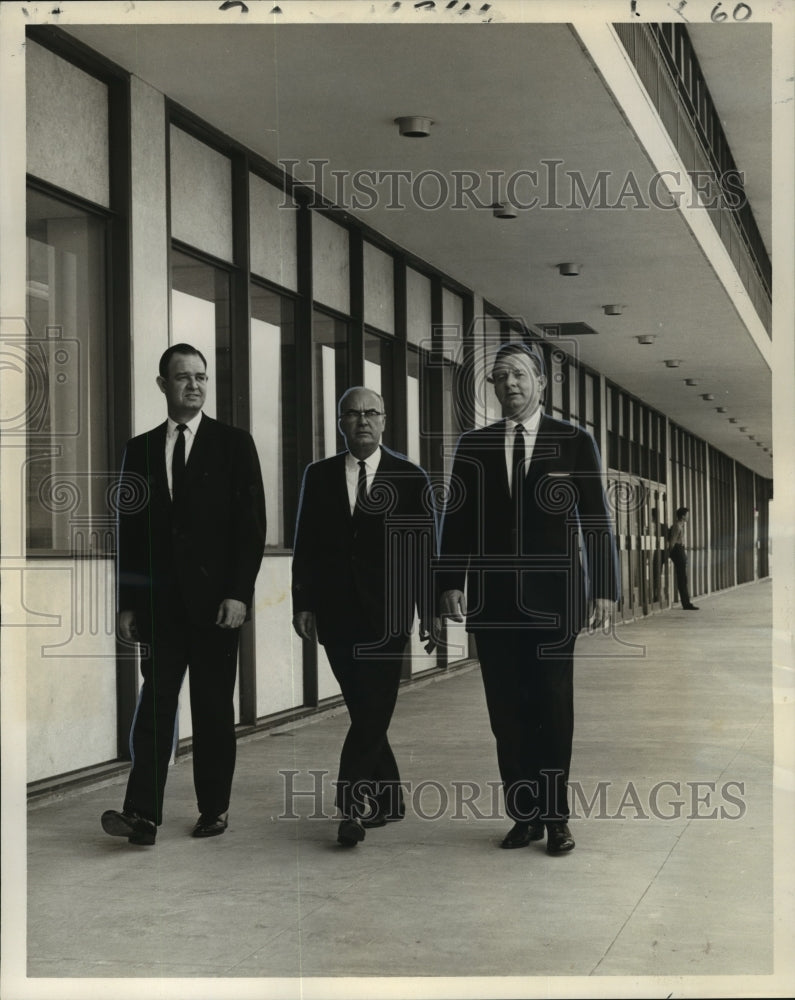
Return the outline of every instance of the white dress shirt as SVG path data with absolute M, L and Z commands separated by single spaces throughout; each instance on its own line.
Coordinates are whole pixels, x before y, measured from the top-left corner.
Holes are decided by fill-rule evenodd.
M 345 471 L 350 511 L 352 515 L 355 507 L 358 486 L 359 468 L 359 460 L 347 451 L 345 461 Z M 372 482 L 381 460 L 381 450 L 379 446 L 369 457 L 365 459 L 366 492 L 369 497 L 372 486 Z
M 169 492 L 173 499 L 172 468 L 173 452 L 179 432 L 177 430 L 177 422 L 168 416 L 165 446 L 165 458 L 167 473 Z M 201 410 L 195 417 L 185 423 L 186 428 L 184 432 L 185 438 L 185 462 L 187 467 L 188 460 L 202 415 Z
M 525 421 L 521 422 L 524 432 L 523 436 L 525 449 L 525 458 L 524 471 L 526 475 L 532 456 L 541 416 L 541 406 Z M 505 427 L 505 455 L 509 492 L 513 493 L 513 451 L 516 428 L 520 423 L 510 418 L 506 418 Z

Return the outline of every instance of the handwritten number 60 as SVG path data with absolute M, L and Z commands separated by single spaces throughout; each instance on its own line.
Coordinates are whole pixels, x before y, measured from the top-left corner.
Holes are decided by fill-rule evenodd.
M 734 21 L 741 22 L 748 20 L 752 14 L 752 10 L 748 4 L 741 2 L 736 5 L 732 13 L 732 17 Z M 723 22 L 727 20 L 729 15 L 725 12 L 720 10 L 722 3 L 720 2 L 716 4 L 711 13 L 711 20 L 714 22 Z

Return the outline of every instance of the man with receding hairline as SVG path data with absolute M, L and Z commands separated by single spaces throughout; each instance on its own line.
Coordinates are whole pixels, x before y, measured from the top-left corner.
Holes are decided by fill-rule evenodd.
M 498 349 L 489 378 L 502 409 L 503 420 L 461 435 L 452 467 L 455 500 L 444 513 L 437 584 L 441 615 L 466 625 L 475 636 L 491 726 L 495 738 L 507 814 L 515 823 L 500 845 L 504 848 L 520 848 L 546 836 L 546 851 L 555 856 L 575 848 L 569 825 L 568 779 L 573 737 L 573 648 L 579 630 L 588 620 L 588 599 L 593 605 L 593 627 L 606 625 L 618 595 L 617 557 L 602 484 L 600 460 L 594 440 L 581 427 L 546 416 L 541 409 L 546 378 L 543 354 L 531 343 L 511 342 Z
M 338 843 L 350 848 L 364 840 L 366 830 L 402 819 L 405 811 L 398 766 L 386 735 L 396 703 L 404 655 L 417 612 L 421 637 L 429 654 L 436 644 L 431 632 L 432 601 L 430 567 L 436 541 L 431 488 L 424 470 L 380 444 L 387 420 L 382 396 L 359 385 L 346 391 L 338 401 L 339 428 L 347 447 L 346 451 L 308 466 L 304 475 L 297 521 L 292 572 L 293 626 L 300 637 L 322 643 L 348 709 L 351 723 L 341 752 L 336 801 L 342 816 L 337 835 Z
M 202 838 L 217 836 L 226 830 L 236 751 L 234 700 L 239 629 L 250 614 L 255 581 L 264 551 L 266 528 L 264 494 L 259 462 L 253 440 L 246 431 L 222 424 L 203 413 L 208 379 L 205 357 L 194 346 L 183 343 L 168 348 L 161 358 L 157 383 L 167 402 L 167 421 L 128 442 L 124 455 L 119 495 L 140 495 L 141 503 L 119 507 L 117 536 L 118 630 L 123 640 L 141 643 L 142 682 L 131 734 L 132 765 L 122 810 L 108 810 L 101 816 L 104 831 L 136 845 L 153 845 L 161 821 L 167 770 L 174 743 L 179 691 L 185 674 L 189 669 L 193 751 L 193 770 L 199 816 L 191 835 Z

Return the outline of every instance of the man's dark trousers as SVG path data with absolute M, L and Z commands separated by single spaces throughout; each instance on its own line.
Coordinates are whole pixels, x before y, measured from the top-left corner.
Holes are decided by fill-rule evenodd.
M 567 790 L 573 734 L 573 653 L 575 638 L 558 631 L 530 629 L 474 630 L 492 732 L 495 736 L 500 774 L 503 784 L 507 816 L 517 822 L 567 820 L 570 814 Z
M 223 629 L 214 625 L 200 625 L 189 621 L 178 594 L 174 593 L 170 600 L 154 610 L 151 642 L 147 641 L 148 655 L 141 660 L 142 684 L 130 739 L 132 762 L 123 808 L 160 824 L 168 767 L 173 748 L 179 694 L 187 667 L 189 671 L 193 753 L 193 774 L 199 812 L 207 816 L 220 816 L 228 811 L 236 756 L 236 745 L 233 696 L 236 678 L 239 629 Z
M 681 605 L 685 607 L 691 603 L 690 599 L 687 572 L 687 555 L 684 547 L 681 543 L 677 543 L 672 546 L 670 556 L 675 569 L 676 583 Z
M 366 814 L 373 807 L 382 818 L 397 818 L 404 811 L 399 770 L 387 734 L 398 695 L 406 637 L 399 637 L 378 645 L 377 654 L 368 653 L 367 646 L 352 642 L 327 644 L 325 649 L 333 673 L 340 686 L 350 717 L 350 726 L 341 751 L 336 797 L 336 803 L 342 815 L 349 818 Z

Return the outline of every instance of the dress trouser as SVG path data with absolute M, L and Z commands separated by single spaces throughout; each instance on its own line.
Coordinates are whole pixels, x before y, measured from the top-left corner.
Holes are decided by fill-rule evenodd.
M 576 637 L 552 631 L 506 628 L 498 630 L 477 630 L 475 634 L 491 727 L 496 740 L 498 762 L 505 798 L 506 813 L 513 821 L 526 822 L 538 819 L 545 821 L 568 819 L 570 813 L 567 788 L 573 740 L 573 651 Z M 544 645 L 555 647 L 544 654 Z
M 676 583 L 678 592 L 682 606 L 685 607 L 691 603 L 690 599 L 687 572 L 687 555 L 684 547 L 681 543 L 677 543 L 672 546 L 670 556 L 675 569 Z
M 378 656 L 368 655 L 366 649 L 357 649 L 357 643 L 326 643 L 325 648 L 332 671 L 340 686 L 350 717 L 350 725 L 342 747 L 336 791 L 336 804 L 343 816 L 347 818 L 368 814 L 373 808 L 379 815 L 394 819 L 403 815 L 404 809 L 399 770 L 387 736 L 387 732 L 397 700 L 403 657 L 407 640 L 401 637 L 378 649 Z
M 201 626 L 188 622 L 183 609 L 176 608 L 155 621 L 148 656 L 142 659 L 141 668 L 143 679 L 130 739 L 133 762 L 123 807 L 161 824 L 168 765 L 173 747 L 179 692 L 185 673 L 189 667 L 191 712 L 193 735 L 193 775 L 199 813 L 208 816 L 219 816 L 228 810 L 236 756 L 233 697 L 236 677 L 239 629 L 222 629 L 215 625 Z

